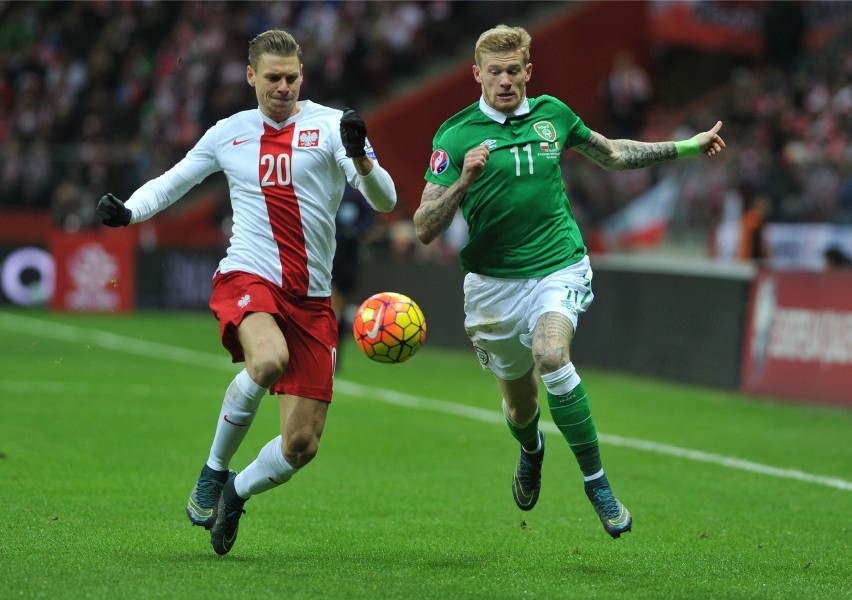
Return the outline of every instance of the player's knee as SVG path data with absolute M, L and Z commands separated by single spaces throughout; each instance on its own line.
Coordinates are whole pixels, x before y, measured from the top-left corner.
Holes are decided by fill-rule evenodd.
M 535 354 L 535 359 L 537 371 L 541 374 L 546 374 L 556 372 L 570 362 L 567 352 L 563 352 L 561 348 Z
M 297 468 L 301 468 L 312 460 L 317 454 L 319 443 L 319 437 L 312 432 L 304 430 L 289 435 L 282 443 L 284 456 L 288 463 Z
M 263 387 L 268 388 L 279 380 L 284 371 L 287 366 L 289 357 L 286 352 L 282 353 L 268 353 L 258 357 L 254 357 L 246 367 L 252 379 Z

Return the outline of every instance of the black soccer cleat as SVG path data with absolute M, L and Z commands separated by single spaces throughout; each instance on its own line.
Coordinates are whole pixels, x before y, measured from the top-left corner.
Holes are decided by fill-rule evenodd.
M 623 533 L 629 532 L 632 527 L 632 517 L 630 513 L 614 495 L 604 474 L 599 478 L 585 484 L 585 491 L 599 517 L 604 528 L 608 534 L 614 538 L 618 538 Z
M 236 540 L 237 536 L 240 517 L 246 512 L 243 508 L 246 501 L 237 495 L 233 484 L 237 474 L 231 471 L 223 489 L 220 499 L 215 522 L 210 531 L 211 537 L 211 544 L 218 555 L 225 555 L 231 550 Z
M 539 497 L 541 482 L 541 473 L 544 455 L 544 435 L 539 431 L 539 436 L 541 448 L 538 453 L 532 454 L 525 451 L 522 445 L 520 454 L 513 477 L 512 488 L 513 496 L 517 505 L 521 510 L 528 511 L 534 507 Z
M 228 476 L 228 471 L 216 471 L 205 464 L 187 502 L 186 512 L 192 524 L 209 530 L 213 525 L 216 519 L 216 510 L 222 490 Z

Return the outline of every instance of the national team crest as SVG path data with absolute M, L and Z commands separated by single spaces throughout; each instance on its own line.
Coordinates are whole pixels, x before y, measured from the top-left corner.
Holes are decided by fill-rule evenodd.
M 485 367 L 489 364 L 490 360 L 490 356 L 486 350 L 479 346 L 474 344 L 473 348 L 481 365 Z
M 304 130 L 299 133 L 297 143 L 297 147 L 307 148 L 318 146 L 319 142 L 320 132 L 317 128 L 310 130 Z
M 449 159 L 448 155 L 445 151 L 438 149 L 433 152 L 430 161 L 430 166 L 431 172 L 435 175 L 439 175 L 446 171 L 449 165 Z
M 556 131 L 553 125 L 548 121 L 541 121 L 533 124 L 533 129 L 537 134 L 548 142 L 552 142 L 556 141 L 557 137 Z

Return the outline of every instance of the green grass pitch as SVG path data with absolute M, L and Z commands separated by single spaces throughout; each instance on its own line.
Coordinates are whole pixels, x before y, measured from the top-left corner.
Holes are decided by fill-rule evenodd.
M 371 363 L 350 344 L 344 348 L 335 396 L 318 458 L 285 486 L 249 500 L 235 549 L 224 558 L 213 554 L 206 531 L 191 527 L 184 513 L 185 501 L 207 454 L 224 389 L 238 368 L 227 361 L 212 315 L 188 313 L 140 313 L 126 316 L 66 315 L 5 309 L 0 312 L 0 591 L 4 598 L 205 598 L 376 599 L 533 598 L 764 599 L 852 597 L 849 537 L 852 507 L 852 414 L 846 410 L 751 399 L 735 394 L 595 370 L 576 363 L 589 391 L 607 473 L 617 495 L 634 514 L 634 530 L 617 541 L 606 535 L 584 495 L 578 467 L 545 412 L 543 419 L 548 445 L 540 502 L 531 513 L 520 513 L 511 499 L 510 480 L 518 450 L 501 418 L 499 394 L 491 376 L 481 371 L 473 354 L 425 345 L 416 357 L 400 366 Z M 268 397 L 232 467 L 242 469 L 278 430 L 277 402 Z

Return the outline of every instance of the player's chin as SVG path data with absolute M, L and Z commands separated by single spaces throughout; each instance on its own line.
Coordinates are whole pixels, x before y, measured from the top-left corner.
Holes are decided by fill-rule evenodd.
M 496 96 L 494 101 L 496 109 L 502 112 L 512 112 L 517 109 L 520 103 L 517 97 L 513 95 L 511 96 Z

